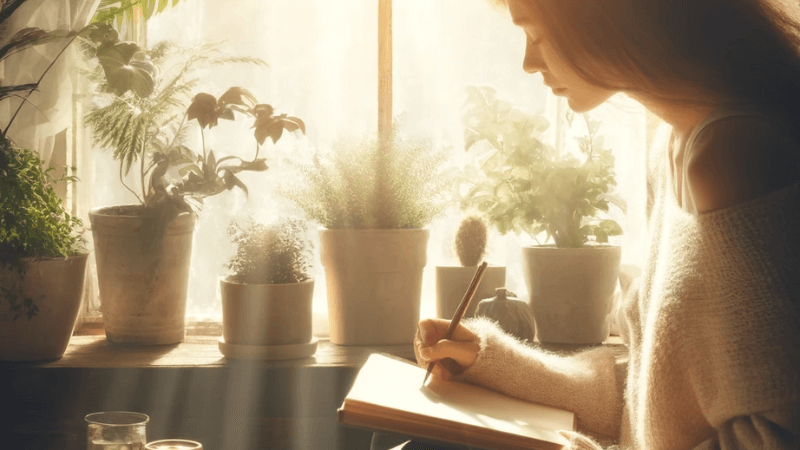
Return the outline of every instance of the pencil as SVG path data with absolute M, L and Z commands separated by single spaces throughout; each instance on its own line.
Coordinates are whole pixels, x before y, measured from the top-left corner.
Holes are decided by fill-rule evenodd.
M 478 268 L 462 300 L 454 314 L 448 327 L 442 339 L 451 339 L 455 330 L 462 318 L 475 294 L 478 286 L 488 265 L 488 264 L 485 260 Z M 426 374 L 423 381 L 423 387 L 435 366 L 435 362 L 430 362 Z

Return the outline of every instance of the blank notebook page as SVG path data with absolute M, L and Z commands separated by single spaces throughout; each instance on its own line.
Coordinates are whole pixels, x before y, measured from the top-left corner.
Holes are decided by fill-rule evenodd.
M 361 370 L 347 399 L 414 414 L 424 415 L 473 426 L 483 427 L 551 442 L 567 445 L 568 441 L 558 434 L 556 430 L 574 430 L 574 413 L 554 408 L 530 403 L 473 385 L 454 381 L 444 381 L 431 377 L 426 385 L 422 386 L 425 370 L 417 366 L 378 354 L 372 354 Z M 385 417 L 398 417 L 396 412 Z

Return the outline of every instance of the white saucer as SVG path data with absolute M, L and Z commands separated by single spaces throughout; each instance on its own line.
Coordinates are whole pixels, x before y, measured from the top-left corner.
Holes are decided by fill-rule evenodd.
M 266 360 L 273 360 L 296 359 L 310 357 L 316 352 L 318 340 L 317 338 L 312 338 L 311 342 L 302 344 L 280 345 L 268 346 L 270 345 L 250 345 L 230 344 L 226 343 L 223 337 L 219 337 L 218 346 L 221 353 L 228 358 Z

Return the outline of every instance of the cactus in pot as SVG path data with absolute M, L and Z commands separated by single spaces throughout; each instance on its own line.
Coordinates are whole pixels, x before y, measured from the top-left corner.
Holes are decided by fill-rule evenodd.
M 436 317 L 450 319 L 465 293 L 474 275 L 478 265 L 482 262 L 486 253 L 488 240 L 488 228 L 484 220 L 476 216 L 468 216 L 462 220 L 455 235 L 454 242 L 454 249 L 459 261 L 460 265 L 456 266 L 449 265 L 436 267 Z M 504 266 L 489 265 L 475 294 L 475 298 L 465 313 L 465 318 L 474 316 L 477 304 L 482 299 L 490 297 L 494 294 L 496 288 L 504 286 L 506 270 Z
M 484 221 L 474 215 L 463 219 L 455 235 L 455 245 L 456 253 L 462 266 L 469 267 L 475 267 L 479 265 L 486 251 L 488 229 Z

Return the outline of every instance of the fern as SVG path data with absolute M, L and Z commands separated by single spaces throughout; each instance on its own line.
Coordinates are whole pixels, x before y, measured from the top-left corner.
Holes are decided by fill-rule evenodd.
M 155 14 L 163 12 L 167 7 L 177 5 L 181 0 L 101 0 L 94 16 L 90 23 L 100 23 L 115 24 L 118 29 L 122 28 L 123 23 L 132 28 L 137 14 L 140 10 L 143 18 L 148 21 Z

